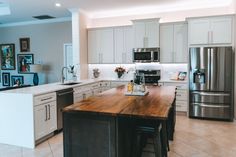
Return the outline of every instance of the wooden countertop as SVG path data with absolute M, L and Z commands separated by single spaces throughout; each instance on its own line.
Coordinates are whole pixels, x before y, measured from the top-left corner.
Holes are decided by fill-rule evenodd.
M 164 86 L 160 87 L 156 86 L 148 86 L 149 93 L 145 96 L 125 96 L 124 94 L 126 90 L 127 90 L 125 86 L 121 86 L 116 88 L 111 89 L 102 93 L 97 96 L 91 97 L 87 99 L 67 107 L 64 110 L 64 112 L 85 112 L 101 114 L 106 114 L 114 116 L 131 116 L 136 117 L 159 118 L 163 118 L 163 119 L 167 118 L 169 110 L 174 100 L 175 96 L 175 86 Z

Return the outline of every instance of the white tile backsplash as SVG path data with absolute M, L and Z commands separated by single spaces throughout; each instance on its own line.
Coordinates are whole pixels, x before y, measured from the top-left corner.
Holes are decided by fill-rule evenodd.
M 161 79 L 164 80 L 169 80 L 172 75 L 177 72 L 182 71 L 187 72 L 187 64 L 168 64 L 150 63 L 139 63 L 135 64 L 89 64 L 89 79 L 94 78 L 93 75 L 93 69 L 95 68 L 99 68 L 100 72 L 100 74 L 99 78 L 108 79 L 117 79 L 117 75 L 114 71 L 116 67 L 120 66 L 126 69 L 126 73 L 123 75 L 121 79 L 128 80 L 134 79 L 133 78 L 133 74 L 135 69 L 139 69 L 154 70 L 160 69 L 161 71 Z

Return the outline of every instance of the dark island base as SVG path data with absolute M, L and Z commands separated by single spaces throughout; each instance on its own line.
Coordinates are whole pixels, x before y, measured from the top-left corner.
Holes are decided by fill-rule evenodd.
M 133 146 L 135 127 L 138 121 L 140 123 L 140 119 L 133 118 L 129 117 L 113 117 L 111 116 L 92 113 L 64 112 L 64 125 L 63 129 L 64 143 L 64 157 L 95 157 L 93 156 L 100 157 L 132 157 Z M 153 120 L 148 119 L 148 122 L 153 122 Z
M 63 118 L 64 119 L 63 124 L 64 124 L 63 129 L 64 154 L 64 157 L 95 157 L 93 156 L 100 157 L 116 157 L 116 118 L 109 116 L 99 116 L 92 114 L 64 113 Z

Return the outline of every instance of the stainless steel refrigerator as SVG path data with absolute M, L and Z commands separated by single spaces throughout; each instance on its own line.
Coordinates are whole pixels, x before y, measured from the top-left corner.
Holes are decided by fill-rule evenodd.
M 192 117 L 205 118 L 227 120 L 233 120 L 234 111 L 233 102 L 233 91 L 234 87 L 233 83 L 234 73 L 233 69 L 234 61 L 234 56 L 232 52 L 232 47 L 198 47 L 196 48 L 190 48 L 189 55 L 190 60 L 189 64 L 189 116 Z

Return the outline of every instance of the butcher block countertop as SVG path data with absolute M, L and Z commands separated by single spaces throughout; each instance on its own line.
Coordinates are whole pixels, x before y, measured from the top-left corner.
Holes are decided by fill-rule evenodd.
M 124 94 L 127 90 L 126 86 L 119 86 L 119 87 L 111 89 L 102 93 L 97 96 L 91 97 L 87 99 L 67 107 L 64 110 L 64 112 L 80 112 L 98 114 L 104 114 L 113 116 L 117 116 L 140 117 L 163 119 L 166 119 L 168 116 L 169 110 L 173 103 L 175 98 L 175 86 L 164 86 L 160 87 L 156 86 L 148 86 L 149 93 L 145 96 L 125 96 Z

